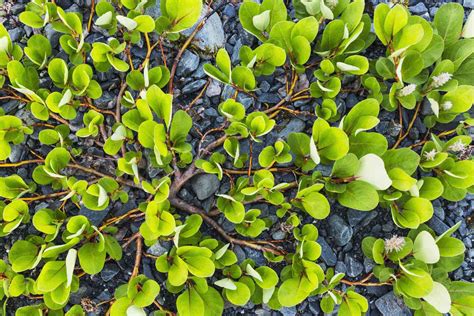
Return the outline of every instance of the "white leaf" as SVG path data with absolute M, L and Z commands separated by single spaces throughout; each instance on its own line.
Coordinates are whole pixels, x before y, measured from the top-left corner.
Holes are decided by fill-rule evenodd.
M 86 224 L 83 224 L 81 228 L 75 233 L 65 238 L 68 239 L 72 239 L 82 234 L 82 233 L 85 229 L 86 228 Z
M 144 67 L 144 83 L 145 87 L 148 87 L 149 85 L 149 73 L 148 64 L 148 60 L 146 60 Z
M 437 311 L 444 314 L 449 312 L 451 308 L 451 298 L 449 293 L 445 286 L 440 283 L 435 281 L 433 285 L 432 291 L 427 295 L 422 298 L 433 306 Z
M 247 274 L 251 276 L 261 282 L 263 282 L 263 280 L 260 274 L 249 264 L 247 264 L 246 269 Z
M 237 287 L 234 282 L 230 279 L 229 278 L 226 278 L 219 280 L 213 283 L 216 285 L 223 288 L 231 290 L 236 290 L 237 288 Z
M 82 32 L 80 35 L 80 40 L 76 50 L 76 53 L 79 53 L 81 50 L 84 44 L 84 35 Z
M 337 62 L 336 65 L 340 70 L 348 72 L 351 71 L 356 71 L 360 70 L 360 68 L 352 65 L 341 62 Z
M 398 57 L 404 53 L 409 47 L 403 47 L 405 48 L 401 48 L 393 52 L 389 57 L 393 59 L 394 58 Z
M 146 314 L 144 310 L 142 308 L 135 305 L 132 305 L 128 307 L 126 311 L 126 316 L 146 316 Z
M 350 35 L 349 30 L 347 26 L 347 24 L 345 24 L 344 27 L 343 39 L 345 39 L 349 38 Z
M 299 254 L 300 258 L 303 258 L 304 252 L 304 248 L 303 248 L 305 240 L 304 238 L 301 242 L 301 244 L 299 250 Z
M 178 246 L 179 242 L 179 239 L 181 230 L 187 225 L 185 224 L 175 227 L 175 236 L 173 237 L 173 241 L 176 247 L 180 247 Z
M 161 158 L 161 154 L 158 147 L 156 146 L 154 146 L 154 152 L 156 161 L 158 165 L 163 165 L 163 162 Z
M 444 174 L 445 173 L 452 177 L 460 179 L 464 179 L 467 178 L 467 175 L 457 175 L 447 170 L 444 170 Z
M 417 277 L 421 277 L 421 275 L 415 273 L 410 271 L 411 270 L 409 270 L 403 265 L 401 260 L 399 260 L 399 263 L 398 261 L 400 267 L 406 274 L 411 275 Z
M 334 18 L 334 15 L 330 8 L 325 5 L 324 0 L 321 0 L 320 3 L 320 9 L 322 14 L 324 18 L 331 20 L 335 19 Z
M 320 5 L 319 1 L 315 0 L 301 0 L 301 2 L 305 7 L 306 10 L 309 14 L 314 16 L 315 15 L 320 12 L 320 10 L 319 5 Z
M 70 286 L 72 282 L 74 270 L 75 265 L 77 256 L 77 250 L 76 250 L 72 248 L 68 251 L 65 261 L 66 270 L 67 282 L 67 287 L 71 287 Z
M 138 166 L 136 162 L 132 162 L 134 163 L 131 163 L 132 170 L 135 178 L 138 179 L 139 179 Z
M 59 109 L 60 108 L 65 105 L 69 103 L 72 97 L 72 94 L 70 89 L 67 89 L 64 93 L 58 104 Z
M 440 254 L 439 249 L 434 238 L 430 233 L 426 231 L 421 231 L 417 236 L 414 242 L 413 249 L 414 257 L 418 260 L 422 261 L 428 264 L 433 264 L 438 262 L 440 258 Z
M 36 102 L 44 104 L 44 100 L 40 97 L 33 91 L 20 84 L 17 80 L 16 82 L 15 82 L 18 87 L 10 86 L 14 89 L 25 95 L 32 100 L 36 101 Z
M 6 36 L 0 38 L 0 52 L 7 52 L 9 43 L 8 37 Z
M 316 82 L 321 91 L 327 92 L 331 92 L 334 90 L 324 87 L 319 81 L 318 79 Z
M 216 194 L 216 196 L 221 197 L 228 200 L 235 202 L 237 201 L 232 197 L 232 196 L 224 194 Z
M 263 32 L 268 26 L 270 21 L 270 10 L 267 10 L 255 16 L 252 18 L 253 24 L 258 30 Z
M 289 184 L 285 182 L 281 182 L 283 183 L 280 183 L 276 185 L 272 188 L 271 187 L 270 191 L 274 192 L 272 191 L 277 191 L 284 188 L 288 187 Z
M 396 74 L 400 82 L 403 82 L 402 73 L 402 65 L 404 61 L 405 57 L 404 57 L 399 60 L 399 63 L 396 69 Z
M 54 245 L 56 246 L 52 246 L 45 249 L 42 255 L 43 259 L 44 258 L 48 257 L 48 253 L 54 250 L 64 247 L 64 245 Z
M 120 125 L 111 136 L 111 140 L 116 141 L 124 140 L 126 137 L 126 128 L 122 125 Z
M 101 185 L 97 184 L 99 189 L 98 203 L 98 207 L 100 207 L 104 205 L 107 202 L 108 196 L 107 192 Z
M 255 55 L 252 59 L 247 65 L 248 68 L 253 68 L 253 65 L 254 67 L 256 60 L 257 62 L 257 55 Z
M 46 245 L 42 245 L 38 254 L 36 258 L 34 263 L 33 264 L 30 268 L 30 269 L 34 269 L 40 262 L 42 258 L 42 256 L 46 247 Z
M 355 175 L 358 179 L 366 182 L 372 185 L 378 190 L 386 190 L 391 186 L 392 182 L 386 171 L 383 160 L 378 156 L 374 154 L 368 154 L 359 159 L 360 165 L 359 169 Z
M 45 6 L 46 10 L 45 15 L 43 21 L 43 26 L 47 26 L 46 25 L 49 21 L 50 17 L 49 8 L 48 6 Z M 34 3 L 33 1 L 32 3 Z
M 64 178 L 65 176 L 57 174 L 57 173 L 51 171 L 47 168 L 43 168 L 44 171 L 50 176 L 54 178 Z
M 331 297 L 335 304 L 338 304 L 338 300 L 333 292 L 332 294 L 332 291 L 328 291 L 329 296 Z
M 266 289 L 262 289 L 262 302 L 265 304 L 267 304 L 271 298 L 275 290 L 275 287 L 273 287 Z
M 215 259 L 217 260 L 221 258 L 225 253 L 229 247 L 230 245 L 230 243 L 228 243 L 226 244 L 217 251 L 216 251 L 215 255 Z
M 137 22 L 132 19 L 129 18 L 121 15 L 117 15 L 116 18 L 118 22 L 124 26 L 130 31 L 134 30 L 137 26 Z
M 112 21 L 112 15 L 113 17 L 112 11 L 107 11 L 107 12 L 97 18 L 95 22 L 96 25 L 101 26 L 110 24 Z
M 240 143 L 238 142 L 237 141 L 237 145 L 234 158 L 234 163 L 235 165 L 238 161 L 240 156 Z
M 419 188 L 418 183 L 414 184 L 409 190 L 410 194 L 415 197 L 419 197 Z
M 436 117 L 439 117 L 439 104 L 435 99 L 429 98 L 428 99 L 430 103 L 431 108 Z
M 474 11 L 471 11 L 463 28 L 461 35 L 464 38 L 473 38 L 474 36 Z
M 318 151 L 318 150 L 312 136 L 311 135 L 310 144 L 310 156 L 312 160 L 315 164 L 319 164 L 320 162 L 320 157 Z

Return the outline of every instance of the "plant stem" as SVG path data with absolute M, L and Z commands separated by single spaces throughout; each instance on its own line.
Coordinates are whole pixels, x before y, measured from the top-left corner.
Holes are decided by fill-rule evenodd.
M 411 120 L 405 133 L 400 135 L 398 139 L 394 145 L 393 145 L 392 149 L 396 149 L 405 138 L 409 135 L 410 131 L 414 124 L 418 115 L 421 105 L 422 102 L 418 102 L 417 106 L 416 107 L 415 112 Z
M 196 207 L 178 198 L 174 197 L 170 197 L 169 200 L 172 205 L 177 208 L 192 214 L 197 214 L 201 216 L 206 223 L 214 229 L 225 239 L 230 243 L 254 249 L 259 251 L 272 253 L 276 255 L 283 255 L 287 252 L 276 248 L 271 248 L 259 245 L 250 241 L 243 240 L 232 237 L 227 234 L 221 226 L 210 217 L 203 211 Z
M 35 159 L 31 160 L 27 160 L 14 163 L 0 163 L 0 168 L 10 168 L 17 167 L 29 164 L 40 163 L 44 162 L 44 160 L 42 159 Z

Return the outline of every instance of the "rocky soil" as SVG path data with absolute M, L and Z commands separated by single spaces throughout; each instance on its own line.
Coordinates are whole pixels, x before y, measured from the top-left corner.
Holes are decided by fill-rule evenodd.
M 219 127 L 223 121 L 217 111 L 218 104 L 233 94 L 233 89 L 209 80 L 203 71 L 203 65 L 213 59 L 213 52 L 224 46 L 232 57 L 232 62 L 237 64 L 239 48 L 243 45 L 256 46 L 256 39 L 245 32 L 238 22 L 238 5 L 229 1 L 216 0 L 212 6 L 216 10 L 196 37 L 191 47 L 185 51 L 178 68 L 175 93 L 177 106 L 185 106 L 198 95 L 204 86 L 208 84 L 203 97 L 193 107 L 191 111 L 194 120 L 193 139 L 191 143 L 197 147 L 201 134 L 209 129 Z M 321 264 L 354 278 L 360 277 L 371 270 L 372 262 L 364 258 L 360 248 L 362 238 L 369 235 L 384 238 L 400 233 L 394 224 L 388 210 L 378 209 L 371 212 L 363 212 L 348 210 L 334 203 L 331 216 L 317 224 L 320 234 L 319 242 L 323 249 Z M 132 242 L 125 250 L 124 257 L 120 262 L 108 262 L 100 274 L 82 278 L 79 291 L 71 296 L 70 304 L 82 304 L 86 298 L 90 306 L 91 315 L 104 315 L 107 304 L 98 305 L 112 298 L 115 288 L 128 280 L 134 262 L 135 246 Z M 473 281 L 474 259 L 472 215 L 474 208 L 474 194 L 461 201 L 453 204 L 443 200 L 434 201 L 435 215 L 428 224 L 438 235 L 459 221 L 463 222 L 456 235 L 465 243 L 467 250 L 465 261 L 459 269 L 453 273 L 453 279 Z M 230 184 L 225 181 L 219 182 L 214 175 L 201 174 L 193 178 L 179 194 L 181 198 L 206 210 L 210 209 L 214 202 L 216 192 L 227 192 Z M 256 110 L 277 103 L 284 94 L 284 70 L 280 69 L 275 76 L 261 78 L 254 98 L 241 94 L 238 99 L 247 109 Z M 369 315 L 410 315 L 410 311 L 394 295 L 389 286 L 366 288 L 370 309 Z M 249 305 L 242 308 L 226 306 L 225 314 L 230 315 L 321 315 L 318 299 L 312 297 L 298 306 L 270 312 L 266 307 Z M 0 19 L 6 26 L 13 41 L 23 43 L 35 31 L 20 24 L 17 18 L 27 1 L 23 0 L 15 1 L 0 0 Z M 257 154 L 264 146 L 293 132 L 310 131 L 314 116 L 297 116 L 288 115 L 279 117 L 277 128 L 267 135 L 265 141 L 253 147 Z M 130 201 L 124 206 L 119 201 L 100 213 L 83 209 L 71 211 L 88 216 L 95 225 L 100 225 L 105 218 L 119 215 L 135 207 L 145 198 L 141 193 L 133 191 L 130 195 Z M 100 73 L 98 79 L 104 91 L 103 96 L 94 104 L 104 109 L 115 107 L 113 101 L 119 90 L 121 79 L 114 72 Z M 94 147 L 92 143 L 79 139 L 73 139 L 85 149 L 83 164 L 99 166 L 103 170 L 113 174 L 115 162 L 105 158 L 102 149 Z M 46 156 L 49 147 L 40 146 L 35 132 L 24 144 L 14 147 L 9 160 L 15 162 L 29 158 L 29 147 Z M 388 137 L 390 143 L 394 142 L 400 130 L 395 113 L 381 112 L 381 122 L 375 129 Z M 409 1 L 409 10 L 429 21 L 443 1 Z M 341 93 L 336 99 L 340 112 L 344 113 L 365 97 L 357 93 Z M 20 117 L 27 122 L 32 122 L 32 117 L 28 110 L 15 101 L 0 103 L 6 113 Z M 56 0 L 57 4 L 69 11 L 81 11 L 88 17 L 91 0 Z M 24 225 L 12 235 L 1 240 L 0 258 L 6 258 L 8 250 L 13 242 L 31 233 Z M 143 273 L 163 284 L 166 276 L 156 271 L 153 259 L 144 256 L 141 268 Z M 258 265 L 267 263 L 261 253 L 236 246 L 234 250 L 239 259 L 252 258 Z M 408 138 L 403 142 L 402 146 L 419 141 L 427 131 L 419 117 Z M 137 232 L 140 222 L 120 223 L 119 240 Z M 287 233 L 277 224 L 263 234 L 263 238 L 280 240 L 287 238 Z M 146 249 L 147 254 L 158 256 L 172 248 L 170 243 L 163 242 Z M 95 28 L 86 38 L 87 42 L 104 41 L 108 35 Z M 293 103 L 295 109 L 314 113 L 314 103 L 305 100 Z M 59 35 L 47 26 L 45 33 L 57 53 Z M 174 298 L 162 291 L 158 301 L 168 308 L 174 309 Z M 274 209 L 265 204 L 255 206 L 262 210 L 262 215 L 276 218 Z M 143 42 L 138 47 L 132 48 L 134 58 L 143 58 L 146 52 Z M 309 72 L 297 84 L 303 88 L 308 86 L 313 74 Z M 21 177 L 27 177 L 32 171 L 26 165 L 15 170 Z M 277 182 L 294 181 L 292 173 L 278 175 Z M 222 217 L 219 221 L 226 231 L 233 231 L 233 225 Z M 459 0 L 467 10 L 474 8 L 474 0 Z M 82 118 L 80 114 L 70 125 L 77 130 L 82 124 Z M 176 49 L 165 47 L 169 61 L 173 59 Z M 159 170 L 148 168 L 148 178 L 159 176 Z M 369 13 L 380 0 L 367 0 Z M 343 87 L 358 88 L 348 77 Z M 159 13 L 159 5 L 149 10 L 148 14 L 155 16 Z M 156 64 L 160 59 L 158 51 L 154 51 L 151 59 Z M 370 56 L 376 56 L 381 53 L 374 50 L 365 53 Z M 50 193 L 51 188 L 45 187 L 39 189 L 44 194 Z M 13 171 L 2 169 L 0 176 L 5 176 Z M 18 301 L 19 305 L 32 304 L 28 301 Z M 207 143 L 214 140 L 212 134 L 206 138 Z M 320 168 L 327 175 L 331 169 Z M 34 208 L 39 209 L 47 205 L 39 204 Z M 428 114 L 429 105 L 423 110 Z M 403 121 L 410 121 L 407 116 Z

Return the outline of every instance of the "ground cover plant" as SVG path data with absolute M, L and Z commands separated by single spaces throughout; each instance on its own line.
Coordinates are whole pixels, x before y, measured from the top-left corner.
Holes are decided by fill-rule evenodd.
M 286 5 L 282 0 L 244 1 L 237 10 L 240 23 L 255 46 L 241 45 L 236 59 L 225 47 L 208 52 L 212 57 L 201 69 L 207 81 L 203 89 L 186 103 L 176 102 L 186 91 L 177 89 L 179 67 L 197 34 L 223 5 L 193 0 L 150 0 L 90 1 L 89 12 L 68 11 L 55 1 L 33 0 L 19 13 L 18 20 L 34 31 L 21 41 L 13 41 L 7 27 L 0 24 L 0 150 L 0 237 L 7 250 L 0 259 L 0 315 L 84 315 L 91 312 L 107 315 L 223 315 L 229 306 L 262 305 L 271 310 L 283 310 L 314 299 L 322 312 L 340 315 L 365 315 L 370 309 L 366 288 L 388 286 L 415 315 L 474 315 L 474 286 L 467 280 L 454 280 L 453 273 L 465 262 L 466 243 L 455 237 L 462 224 L 461 220 L 440 233 L 427 225 L 435 213 L 434 201 L 458 202 L 474 192 L 474 168 L 470 112 L 474 99 L 474 16 L 457 3 L 442 4 L 431 22 L 412 14 L 403 3 L 379 4 L 370 12 L 363 0 L 296 0 Z M 396 227 L 397 234 L 382 237 L 365 234 L 359 248 L 372 268 L 359 279 L 338 271 L 321 261 L 320 225 L 338 208 L 365 213 L 384 212 Z M 126 280 L 114 289 L 113 297 L 98 304 L 88 301 L 71 299 L 82 285 L 114 262 L 130 267 Z M 210 84 L 219 84 L 233 92 L 208 107 L 216 108 L 218 127 L 199 130 L 197 106 Z M 224 186 L 199 199 L 210 201 L 206 206 L 190 203 L 183 193 L 192 181 L 203 175 Z M 247 104 L 261 88 L 262 79 L 278 75 L 284 86 L 281 98 L 258 107 Z M 279 137 L 268 138 L 286 115 L 311 117 L 311 127 Z M 395 112 L 400 128 L 392 140 L 377 129 L 382 113 Z M 346 83 L 355 83 L 362 99 L 346 110 L 341 108 L 337 96 L 354 88 Z M 118 94 L 104 100 L 103 77 L 119 79 Z M 417 119 L 427 132 L 415 142 L 409 140 Z M 286 239 L 274 240 L 266 233 L 276 227 L 285 232 Z M 262 253 L 262 261 L 237 254 L 237 249 Z M 6 104 L 12 101 L 28 115 L 12 115 Z M 27 152 L 21 159 L 14 159 L 16 147 L 26 144 Z M 168 248 L 155 255 L 144 250 L 167 244 Z M 46 33 L 59 34 L 57 52 Z M 93 29 L 104 35 L 102 41 L 88 38 Z M 153 262 L 153 268 L 141 264 L 147 259 Z M 150 14 L 150 8 L 159 8 L 159 14 Z M 301 85 L 302 78 L 310 78 L 307 86 Z M 132 257 L 124 252 L 135 246 Z M 117 214 L 106 216 L 112 207 Z

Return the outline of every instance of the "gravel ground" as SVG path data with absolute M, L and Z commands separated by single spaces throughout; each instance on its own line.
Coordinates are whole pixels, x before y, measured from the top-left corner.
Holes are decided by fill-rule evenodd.
M 369 235 L 386 238 L 398 233 L 388 210 L 379 209 L 369 212 L 350 211 L 334 203 L 330 217 L 317 223 L 320 233 L 319 242 L 323 249 L 321 264 L 356 278 L 371 270 L 372 263 L 363 257 L 360 247 L 362 238 Z M 237 62 L 239 49 L 243 45 L 256 46 L 256 39 L 245 32 L 238 22 L 238 4 L 215 1 L 213 7 L 218 9 L 198 34 L 189 50 L 185 51 L 178 68 L 175 93 L 177 106 L 187 105 L 198 94 L 208 81 L 201 66 L 211 60 L 214 52 L 221 47 L 225 47 L 231 56 L 233 63 Z M 440 200 L 434 201 L 435 214 L 428 224 L 436 233 L 440 234 L 458 221 L 463 222 L 456 234 L 466 245 L 466 258 L 461 267 L 453 273 L 453 279 L 473 281 L 474 260 L 472 215 L 474 208 L 474 195 L 469 195 L 466 199 L 456 203 Z M 87 298 L 94 312 L 90 315 L 104 315 L 106 305 L 95 306 L 100 302 L 110 300 L 116 287 L 128 280 L 134 262 L 135 244 L 131 243 L 120 262 L 108 262 L 100 274 L 82 278 L 79 292 L 72 294 L 70 304 L 79 304 Z M 195 122 L 191 143 L 196 147 L 200 137 L 199 132 L 220 126 L 224 119 L 218 115 L 217 105 L 234 93 L 233 89 L 211 81 L 203 97 L 193 107 L 191 113 Z M 208 210 L 213 206 L 215 192 L 227 192 L 230 184 L 224 180 L 220 183 L 214 175 L 203 174 L 195 177 L 179 194 L 182 199 Z M 278 102 L 284 92 L 284 70 L 279 69 L 273 77 L 261 77 L 255 99 L 241 94 L 238 100 L 248 108 L 256 110 Z M 410 311 L 392 294 L 391 287 L 368 287 L 366 294 L 370 305 L 369 315 L 410 315 Z M 318 301 L 314 296 L 296 307 L 273 311 L 250 303 L 241 309 L 226 304 L 225 315 L 247 314 L 252 315 L 314 315 L 321 314 Z M 13 41 L 25 43 L 25 37 L 30 37 L 34 30 L 19 23 L 17 17 L 22 11 L 26 0 L 14 1 L 5 1 L 0 10 L 0 20 L 4 21 Z M 298 117 L 288 115 L 279 117 L 277 128 L 267 135 L 265 141 L 254 146 L 254 153 L 258 153 L 264 146 L 293 132 L 310 131 L 314 117 Z M 107 217 L 117 216 L 137 206 L 137 202 L 145 199 L 143 193 L 131 191 L 129 201 L 125 206 L 118 202 L 101 212 L 92 212 L 84 208 L 78 213 L 88 216 L 97 226 Z M 114 172 L 114 161 L 105 159 L 102 150 L 93 146 L 88 140 L 74 139 L 76 143 L 85 147 L 82 165 L 97 166 L 110 173 Z M 97 75 L 105 94 L 95 104 L 100 108 L 114 108 L 113 100 L 118 93 L 121 79 L 114 73 L 108 72 Z M 28 148 L 32 148 L 45 156 L 50 148 L 40 145 L 36 133 L 27 138 L 26 143 L 14 147 L 10 160 L 14 162 L 29 158 Z M 376 131 L 387 136 L 392 145 L 400 130 L 395 113 L 382 112 Z M 430 20 L 440 5 L 446 1 L 409 1 L 409 8 L 411 12 Z M 0 104 L 7 113 L 21 118 L 27 122 L 32 122 L 32 117 L 28 110 L 15 101 Z M 88 16 L 90 0 L 56 0 L 57 4 L 69 11 L 79 11 Z M 341 93 L 336 100 L 342 114 L 366 96 L 354 93 Z M 0 252 L 0 258 L 5 258 L 12 243 L 30 233 L 23 225 L 11 235 L 1 240 L 5 243 Z M 163 284 L 166 276 L 157 272 L 151 258 L 143 257 L 141 272 Z M 261 253 L 236 246 L 234 250 L 239 259 L 252 258 L 258 265 L 266 262 Z M 427 131 L 419 117 L 408 138 L 403 142 L 402 146 L 417 142 Z M 137 231 L 140 222 L 120 224 L 119 241 Z M 272 229 L 265 232 L 261 238 L 284 239 L 288 234 L 275 224 Z M 161 243 L 148 248 L 147 253 L 157 256 L 171 248 L 171 243 Z M 174 299 L 164 290 L 157 301 L 174 310 Z M 96 28 L 86 38 L 87 42 L 103 41 L 107 35 Z M 293 104 L 294 109 L 313 112 L 314 104 L 310 101 L 298 101 Z M 45 33 L 57 53 L 59 34 L 46 27 Z M 146 51 L 141 43 L 131 51 L 136 59 L 143 58 Z M 266 204 L 255 206 L 261 209 L 263 216 L 274 217 L 274 210 Z M 297 84 L 303 88 L 309 85 L 313 75 L 309 71 Z M 27 167 L 20 167 L 15 171 L 24 178 L 33 171 Z M 233 231 L 233 225 L 221 217 L 218 222 L 228 231 Z M 277 182 L 294 180 L 292 174 L 278 174 Z M 468 11 L 474 7 L 474 0 L 459 0 Z M 82 115 L 78 115 L 77 119 L 71 122 L 72 127 L 78 129 L 82 124 Z M 148 168 L 149 178 L 160 176 L 160 170 Z M 343 87 L 354 88 L 357 83 L 348 77 Z M 370 12 L 379 1 L 369 0 L 367 8 Z M 165 47 L 169 54 L 168 59 L 172 60 L 176 50 Z M 43 194 L 51 193 L 51 187 L 41 187 L 39 191 Z M 156 16 L 159 11 L 158 7 L 149 9 L 148 14 Z M 381 54 L 376 49 L 365 54 L 372 57 Z M 156 62 L 160 59 L 156 50 L 150 58 Z M 0 170 L 0 177 L 9 174 L 12 170 Z M 32 304 L 25 301 L 15 301 L 19 305 Z M 215 139 L 210 134 L 206 141 L 211 142 Z M 322 173 L 329 173 L 330 169 L 321 168 Z M 34 207 L 39 209 L 47 205 L 39 204 Z M 428 113 L 429 106 L 425 106 L 424 113 Z M 447 130 L 451 126 L 438 127 Z M 409 121 L 407 116 L 403 121 Z

